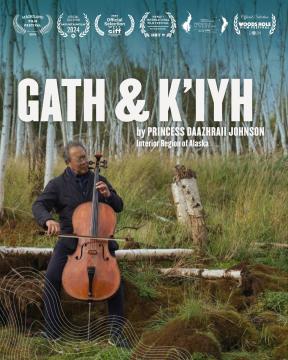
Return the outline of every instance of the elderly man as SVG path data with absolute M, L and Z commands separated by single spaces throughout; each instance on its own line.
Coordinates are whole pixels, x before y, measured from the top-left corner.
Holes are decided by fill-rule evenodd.
M 92 200 L 93 189 L 94 173 L 89 171 L 86 151 L 84 146 L 79 142 L 69 142 L 64 151 L 64 157 L 67 167 L 61 175 L 51 180 L 33 204 L 32 209 L 33 214 L 38 224 L 46 230 L 48 234 L 73 234 L 72 217 L 74 209 L 80 204 Z M 67 259 L 67 255 L 71 255 L 76 249 L 78 240 L 77 238 L 60 238 L 56 244 L 45 275 L 44 298 L 44 309 L 45 331 L 43 334 L 46 338 L 53 339 L 59 338 L 61 334 L 61 306 L 59 297 L 60 293 L 62 274 Z M 126 346 L 125 342 L 119 334 L 122 330 L 121 321 L 123 317 L 123 289 L 121 284 L 119 289 L 112 298 L 108 299 L 108 309 L 111 328 L 113 330 L 109 341 L 118 346 Z M 100 175 L 96 187 L 99 192 L 99 202 L 103 202 L 111 206 L 115 212 L 121 212 L 123 208 L 123 202 L 121 198 L 106 179 Z M 110 241 L 109 246 L 110 253 L 115 256 L 114 252 L 119 247 L 115 241 Z M 54 220 L 51 214 L 51 210 L 55 210 L 59 215 L 59 222 Z

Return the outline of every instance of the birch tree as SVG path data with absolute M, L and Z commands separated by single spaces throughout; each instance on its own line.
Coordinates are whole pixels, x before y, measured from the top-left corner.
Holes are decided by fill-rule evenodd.
M 21 156 L 19 155 L 24 155 L 23 152 L 24 144 L 25 132 L 24 134 L 25 128 L 25 124 L 17 116 L 16 119 L 16 146 L 15 159 L 19 158 Z M 18 79 L 21 80 L 24 76 L 24 54 L 25 50 L 24 43 L 24 36 L 21 35 L 20 39 L 17 45 L 19 63 L 18 68 Z M 19 7 L 20 13 L 23 13 L 24 8 L 23 4 L 20 0 L 19 3 Z
M 46 147 L 45 175 L 44 178 L 44 186 L 49 182 L 53 175 L 54 160 L 55 142 L 56 135 L 55 132 L 55 126 L 52 120 L 51 115 L 48 120 L 47 130 Z M 57 78 L 57 29 L 55 25 L 52 29 L 51 40 L 51 60 L 50 69 L 49 73 L 51 78 Z M 53 0 L 52 3 L 51 15 L 55 20 L 57 18 L 58 6 L 58 0 Z
M 13 1 L 7 5 L 7 53 L 5 74 L 4 85 L 3 108 L 3 121 L 1 134 L 0 155 L 0 217 L 4 216 L 3 215 L 4 199 L 4 179 L 8 156 L 8 150 L 10 130 L 12 114 L 13 98 L 13 67 L 14 47 L 15 35 L 13 27 L 13 19 L 15 15 L 16 11 L 16 5 L 14 1 Z

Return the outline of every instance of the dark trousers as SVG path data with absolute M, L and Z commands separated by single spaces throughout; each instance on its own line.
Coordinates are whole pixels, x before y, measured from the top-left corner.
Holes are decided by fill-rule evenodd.
M 51 338 L 61 336 L 62 319 L 65 317 L 61 307 L 60 298 L 60 294 L 62 274 L 65 265 L 67 261 L 67 255 L 71 255 L 75 250 L 70 249 L 60 241 L 58 241 L 55 247 L 46 272 L 43 298 L 44 302 L 44 312 L 45 330 Z M 113 297 L 108 300 L 108 308 L 110 325 L 116 324 L 113 331 L 117 333 L 121 332 L 122 322 L 119 317 L 123 318 L 123 285 L 122 281 L 120 287 Z M 113 250 L 110 250 L 113 255 Z

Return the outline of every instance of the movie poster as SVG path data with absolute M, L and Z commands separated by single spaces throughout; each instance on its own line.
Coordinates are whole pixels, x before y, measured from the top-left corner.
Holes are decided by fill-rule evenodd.
M 281 0 L 208 0 L 204 1 L 172 0 L 97 0 L 2 0 L 0 4 L 0 125 L 0 359 L 161 360 L 288 360 L 288 191 L 288 101 L 287 62 L 288 2 Z

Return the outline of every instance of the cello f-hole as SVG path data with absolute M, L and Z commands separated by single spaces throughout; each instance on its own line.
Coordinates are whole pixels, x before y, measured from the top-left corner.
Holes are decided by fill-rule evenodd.
M 102 254 L 103 260 L 108 261 L 109 260 L 109 256 L 105 256 L 105 248 L 103 244 L 101 244 L 102 248 Z
M 84 243 L 81 247 L 81 249 L 80 256 L 76 255 L 78 256 L 75 256 L 76 261 L 77 260 L 80 260 L 82 258 L 83 252 L 83 247 L 88 245 L 86 244 L 88 243 Z

